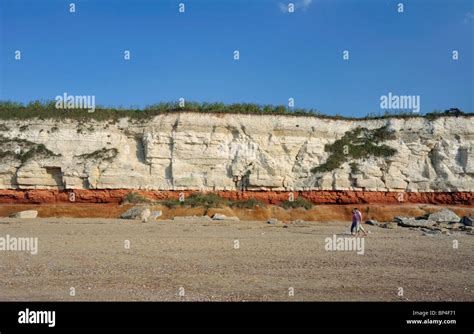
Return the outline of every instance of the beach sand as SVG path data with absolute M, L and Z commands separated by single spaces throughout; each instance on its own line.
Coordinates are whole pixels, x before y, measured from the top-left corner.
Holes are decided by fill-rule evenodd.
M 326 238 L 348 237 L 349 222 L 303 222 L 272 225 L 262 221 L 212 221 L 201 218 L 173 220 L 159 220 L 146 223 L 129 220 L 94 218 L 52 218 L 22 219 L 0 218 L 0 237 L 38 237 L 38 254 L 33 255 L 26 251 L 0 250 L 0 301 L 112 301 L 117 300 L 170 301 L 240 301 L 244 300 L 307 301 L 474 301 L 474 236 L 462 232 L 429 236 L 420 231 L 399 227 L 389 229 L 365 225 L 371 232 L 364 240 L 364 253 L 360 255 L 355 251 L 326 251 Z M 70 296 L 71 288 L 75 289 L 75 296 Z

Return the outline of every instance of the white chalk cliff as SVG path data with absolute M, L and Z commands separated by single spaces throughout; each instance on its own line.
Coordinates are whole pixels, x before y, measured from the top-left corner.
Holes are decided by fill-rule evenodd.
M 474 191 L 474 117 L 442 117 L 431 121 L 423 118 L 368 120 L 361 121 L 324 119 L 313 117 L 225 114 L 206 114 L 182 112 L 163 114 L 146 121 L 123 118 L 117 121 L 95 121 L 79 122 L 72 120 L 0 120 L 0 189 L 58 188 L 63 189 L 117 189 L 124 188 L 173 190 L 190 189 L 213 190 L 232 190 L 244 188 L 251 190 L 348 190 L 439 191 Z M 382 142 L 398 151 L 389 158 L 372 157 L 358 161 L 358 171 L 351 171 L 350 159 L 337 169 L 322 173 L 312 173 L 310 169 L 325 162 L 331 152 L 325 152 L 325 145 L 343 137 L 345 133 L 358 127 L 376 129 L 387 125 L 396 137 Z

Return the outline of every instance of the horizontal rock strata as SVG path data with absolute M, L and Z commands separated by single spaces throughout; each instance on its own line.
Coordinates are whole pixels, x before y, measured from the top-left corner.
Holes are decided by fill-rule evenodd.
M 299 192 L 249 191 L 245 192 L 235 191 L 215 191 L 219 196 L 232 200 L 244 200 L 253 198 L 268 204 L 278 204 L 291 198 L 295 199 L 302 197 L 316 204 L 348 204 L 357 203 L 364 204 L 369 203 L 392 204 L 416 203 L 474 205 L 474 192 L 409 192 L 405 193 L 391 192 L 345 191 L 313 191 Z M 57 190 L 35 189 L 33 190 L 0 190 L 0 203 L 9 204 L 19 203 L 24 204 L 59 203 L 119 203 L 132 191 L 128 189 L 96 190 L 85 190 L 81 189 L 71 190 Z M 191 191 L 146 191 L 140 190 L 133 192 L 155 201 L 170 199 L 179 199 L 181 194 L 186 197 L 197 192 Z
M 0 201 L 47 202 L 66 201 L 68 191 L 76 191 L 78 201 L 105 202 L 116 202 L 130 189 L 149 191 L 156 197 L 159 192 L 200 191 L 224 192 L 232 197 L 243 191 L 269 202 L 280 200 L 288 192 L 303 192 L 304 196 L 316 203 L 406 202 L 419 203 L 472 203 L 472 192 L 474 188 L 474 117 L 442 117 L 432 120 L 425 118 L 397 118 L 373 120 L 336 120 L 313 117 L 228 114 L 206 114 L 184 112 L 164 114 L 147 120 L 120 119 L 107 121 L 45 120 L 0 120 Z M 380 135 L 382 128 L 391 134 L 385 138 L 353 138 L 347 149 L 356 150 L 360 139 L 369 150 L 355 159 L 352 152 L 331 151 L 326 147 L 348 137 L 357 128 L 366 129 L 357 136 Z M 333 150 L 346 147 L 342 144 L 333 146 Z M 378 147 L 369 146 L 372 139 Z M 405 193 L 403 198 L 397 197 L 399 193 Z

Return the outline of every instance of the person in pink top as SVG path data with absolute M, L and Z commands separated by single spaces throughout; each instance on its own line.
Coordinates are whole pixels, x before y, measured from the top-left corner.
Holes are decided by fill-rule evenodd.
M 367 234 L 365 230 L 363 229 L 362 224 L 362 213 L 356 208 L 355 207 L 352 211 L 352 217 L 351 234 L 355 236 L 357 235 L 358 236 L 360 231 L 362 231 L 364 234 L 365 237 Z

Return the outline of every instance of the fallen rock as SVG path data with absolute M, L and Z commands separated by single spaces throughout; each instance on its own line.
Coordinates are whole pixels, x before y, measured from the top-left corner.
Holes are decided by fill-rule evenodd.
M 429 228 L 434 226 L 436 222 L 431 220 L 421 219 L 416 219 L 412 217 L 395 217 L 394 220 L 399 226 L 406 227 L 418 228 L 420 227 Z
M 269 218 L 271 219 L 267 220 L 267 224 L 270 224 L 275 225 L 279 223 L 278 219 L 274 218 Z
M 453 224 L 451 223 L 441 222 L 443 223 L 438 223 L 435 225 L 439 228 L 444 229 L 451 229 Z
M 387 228 L 392 229 L 396 227 L 396 224 L 391 222 L 379 222 L 375 220 L 367 220 L 365 223 L 368 225 L 376 226 L 382 228 Z
M 441 232 L 442 231 L 437 229 L 435 230 L 431 229 L 422 227 L 422 228 L 419 229 L 423 232 L 424 232 L 432 234 L 440 234 Z
M 298 219 L 292 222 L 292 224 L 293 226 L 304 227 L 310 226 L 310 223 L 304 220 Z
M 151 219 L 155 219 L 161 216 L 162 215 L 162 211 L 151 211 L 150 216 Z
M 421 235 L 428 236 L 432 236 L 441 235 L 442 233 L 442 231 L 438 230 L 430 230 L 425 228 L 421 228 L 421 231 L 424 233 Z
M 230 217 L 227 216 L 219 213 L 215 213 L 212 217 L 213 220 L 226 220 L 239 221 L 241 220 L 237 217 L 232 216 Z
M 467 226 L 474 226 L 473 224 L 474 222 L 474 217 L 465 216 L 461 218 L 460 223 Z
M 461 229 L 466 226 L 462 225 L 464 224 L 459 223 L 452 223 L 448 225 L 448 229 Z
M 392 222 L 385 222 L 387 223 L 383 223 L 379 225 L 380 227 L 389 229 L 393 229 L 397 227 L 397 224 Z
M 22 211 L 15 213 L 9 216 L 12 218 L 13 218 L 32 219 L 37 218 L 38 212 L 39 211 L 33 210 L 25 210 L 27 211 Z
M 119 217 L 122 219 L 127 219 L 138 220 L 147 221 L 151 214 L 150 209 L 146 207 L 137 206 L 131 208 L 125 212 Z
M 460 218 L 452 211 L 448 209 L 444 209 L 442 210 L 428 215 L 428 220 L 431 220 L 437 222 L 459 222 Z

